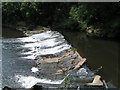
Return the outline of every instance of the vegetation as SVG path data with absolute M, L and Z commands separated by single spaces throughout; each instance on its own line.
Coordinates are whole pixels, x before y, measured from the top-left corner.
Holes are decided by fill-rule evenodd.
M 2 5 L 2 12 L 3 24 L 14 24 L 19 21 L 24 21 L 28 24 L 32 24 L 44 26 L 48 26 L 54 28 L 67 30 L 76 31 L 80 31 L 85 32 L 89 35 L 97 36 L 98 37 L 117 38 L 119 37 L 120 33 L 120 4 L 116 2 L 112 3 L 82 3 L 78 2 L 74 3 L 63 2 L 59 3 L 55 2 L 54 3 L 48 2 L 3 2 Z

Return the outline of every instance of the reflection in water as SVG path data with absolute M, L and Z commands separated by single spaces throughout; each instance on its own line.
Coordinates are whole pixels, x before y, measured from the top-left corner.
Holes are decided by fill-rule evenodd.
M 33 71 L 36 72 L 37 69 L 31 67 L 34 65 L 34 59 L 36 59 L 36 57 L 43 55 L 53 54 L 57 54 L 56 55 L 62 51 L 65 50 L 69 49 L 71 46 L 66 42 L 64 38 L 60 33 L 53 31 L 48 31 L 46 32 L 45 32 L 38 34 L 31 35 L 27 37 L 17 38 L 3 38 L 3 44 L 2 48 L 3 52 L 2 51 L 3 60 L 2 58 L 3 65 L 2 70 L 3 68 L 3 87 L 5 86 L 9 86 L 15 88 L 21 88 L 23 87 L 28 88 L 32 86 L 38 82 L 51 83 L 60 83 L 61 81 L 54 82 L 49 80 L 43 79 L 38 79 L 36 73 L 31 72 Z
M 2 37 L 12 38 L 16 38 L 19 37 L 24 36 L 23 33 L 23 32 L 15 30 L 16 29 L 11 29 L 3 27 L 2 28 Z
M 109 81 L 115 85 L 119 87 L 120 87 L 120 81 L 118 81 L 119 79 L 120 74 L 119 72 L 119 68 L 118 64 L 119 58 L 120 43 L 115 41 L 106 40 L 91 38 L 87 38 L 86 34 L 77 32 L 69 32 L 63 31 L 62 33 L 65 37 L 73 46 L 73 47 L 77 48 L 77 49 L 81 56 L 87 58 L 88 64 L 93 70 L 94 70 L 102 66 L 102 69 L 98 72 L 103 78 L 104 79 L 107 81 Z

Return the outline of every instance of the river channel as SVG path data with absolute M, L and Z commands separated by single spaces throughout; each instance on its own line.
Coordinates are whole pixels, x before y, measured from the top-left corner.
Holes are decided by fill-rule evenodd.
M 110 82 L 115 85 L 115 86 L 120 87 L 119 83 L 120 83 L 118 80 L 119 80 L 120 73 L 119 72 L 119 66 L 118 62 L 120 58 L 119 57 L 119 47 L 120 43 L 116 41 L 105 40 L 90 38 L 87 37 L 83 34 L 81 34 L 77 32 L 71 33 L 73 32 L 61 32 L 63 35 L 55 31 L 49 31 L 39 34 L 32 35 L 27 37 L 20 37 L 23 35 L 13 30 L 3 29 L 2 46 L 2 87 L 7 86 L 9 86 L 15 88 L 29 88 L 38 82 L 47 82 L 52 83 L 51 81 L 47 80 L 44 79 L 44 80 L 37 78 L 36 73 L 32 73 L 31 69 L 34 65 L 34 61 L 38 56 L 52 54 L 56 54 L 61 52 L 61 51 L 69 49 L 71 46 L 75 47 L 82 57 L 88 58 L 87 59 L 88 65 L 92 70 L 96 70 L 97 68 L 102 67 L 102 69 L 98 72 L 102 77 L 104 79 L 108 82 Z M 68 41 L 68 42 L 65 40 L 66 38 Z
M 100 67 L 102 67 L 101 71 L 100 69 L 98 73 L 99 74 L 103 77 L 102 78 L 118 87 L 120 87 L 120 82 L 119 78 L 120 74 L 119 70 L 120 68 L 119 64 L 120 56 L 119 57 L 120 53 L 120 43 L 119 41 L 111 40 L 100 39 L 87 37 L 85 33 L 73 32 L 75 33 L 68 31 L 70 32 L 66 31 L 62 31 L 61 33 L 65 36 L 66 40 L 70 42 L 73 47 L 75 47 L 82 57 L 88 58 L 87 59 L 87 63 L 90 68 L 91 66 L 91 70 L 95 70 Z

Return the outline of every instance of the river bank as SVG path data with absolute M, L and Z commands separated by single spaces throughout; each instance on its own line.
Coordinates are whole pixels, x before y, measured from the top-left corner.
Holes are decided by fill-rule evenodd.
M 30 34 L 31 32 L 31 34 L 34 33 L 32 34 L 38 33 L 49 30 L 56 31 L 61 32 L 59 33 L 68 32 L 72 32 L 73 34 L 73 32 L 77 33 L 81 33 L 84 34 L 85 37 L 98 39 L 107 40 L 115 41 L 119 42 L 120 40 L 119 36 L 117 37 L 112 37 L 114 38 L 110 37 L 102 36 L 103 35 L 99 32 L 100 31 L 89 27 L 86 28 L 86 30 L 76 30 L 76 27 L 75 30 L 70 30 L 66 28 L 64 28 L 64 25 L 60 24 L 62 25 L 55 23 L 54 25 L 48 26 L 44 26 L 32 24 L 31 23 L 27 24 L 25 23 L 27 22 L 22 21 L 20 22 L 16 22 L 18 23 L 11 25 L 13 24 L 3 24 L 2 27 L 5 28 L 9 28 L 13 30 L 15 30 L 21 33 L 23 33 L 23 36 L 26 36 L 26 33 Z

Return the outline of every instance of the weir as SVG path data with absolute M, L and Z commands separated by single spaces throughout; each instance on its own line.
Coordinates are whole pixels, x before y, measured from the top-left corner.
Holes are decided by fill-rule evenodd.
M 78 87 L 81 88 L 85 86 L 98 87 L 104 87 L 104 85 L 102 81 L 101 80 L 101 76 L 90 70 L 87 66 L 86 62 L 86 58 L 82 58 L 75 48 L 72 47 L 65 39 L 63 35 L 56 31 L 44 31 L 42 32 L 38 31 L 34 31 L 36 33 L 32 33 L 33 31 L 26 31 L 26 37 L 16 38 L 7 39 L 3 39 L 3 51 L 11 52 L 12 53 L 8 53 L 13 56 L 10 61 L 3 58 L 4 59 L 3 64 L 5 64 L 10 67 L 4 71 L 5 76 L 4 78 L 3 76 L 5 85 L 15 88 L 33 88 L 36 86 L 46 88 L 52 88 L 50 87 L 57 88 L 65 88 L 63 87 L 70 88 L 74 88 Z M 11 69 L 11 72 L 13 68 L 14 72 L 9 73 L 9 75 L 7 74 Z M 9 80 L 5 78 L 9 78 L 9 76 L 13 77 L 8 81 Z M 17 54 L 18 56 L 14 55 Z M 13 52 L 10 51 L 12 50 Z M 17 64 L 17 69 L 16 67 Z
M 45 54 L 46 55 L 41 55 L 39 59 L 38 57 L 35 62 L 36 63 L 35 67 L 32 67 L 38 69 L 33 73 L 37 73 L 38 78 L 47 78 L 45 79 L 53 81 L 52 83 L 50 82 L 39 82 L 35 85 L 41 86 L 48 87 L 57 86 L 59 89 L 63 83 L 65 83 L 67 77 L 68 81 L 70 79 L 69 85 L 70 84 L 75 87 L 76 85 L 78 86 L 82 85 L 91 86 L 103 86 L 103 82 L 101 80 L 101 76 L 99 75 L 94 75 L 96 74 L 89 69 L 90 68 L 85 68 L 84 65 L 85 67 L 86 58 L 82 58 L 78 52 L 71 46 L 70 47 L 64 50 L 62 50 L 59 52 L 52 54 L 54 53 Z M 37 33 L 38 32 L 36 31 L 25 31 L 24 33 L 29 36 L 30 35 Z M 56 51 L 58 51 L 63 48 L 64 48 L 64 46 L 57 50 Z M 53 52 L 55 51 L 51 49 L 53 48 L 51 47 L 53 46 L 49 47 Z M 45 31 L 48 32 L 55 32 L 53 31 Z M 39 34 L 41 32 L 39 31 L 38 31 Z M 64 37 L 60 36 L 64 39 Z M 49 41 L 48 44 L 49 45 L 50 45 Z M 57 45 L 54 46 L 57 47 Z M 57 39 L 56 36 L 55 38 Z M 58 81 L 60 82 L 55 82 Z M 45 38 L 44 40 L 46 40 Z M 84 68 L 82 68 L 83 66 Z M 66 40 L 65 41 L 66 43 Z M 71 88 L 71 85 L 70 86 Z

